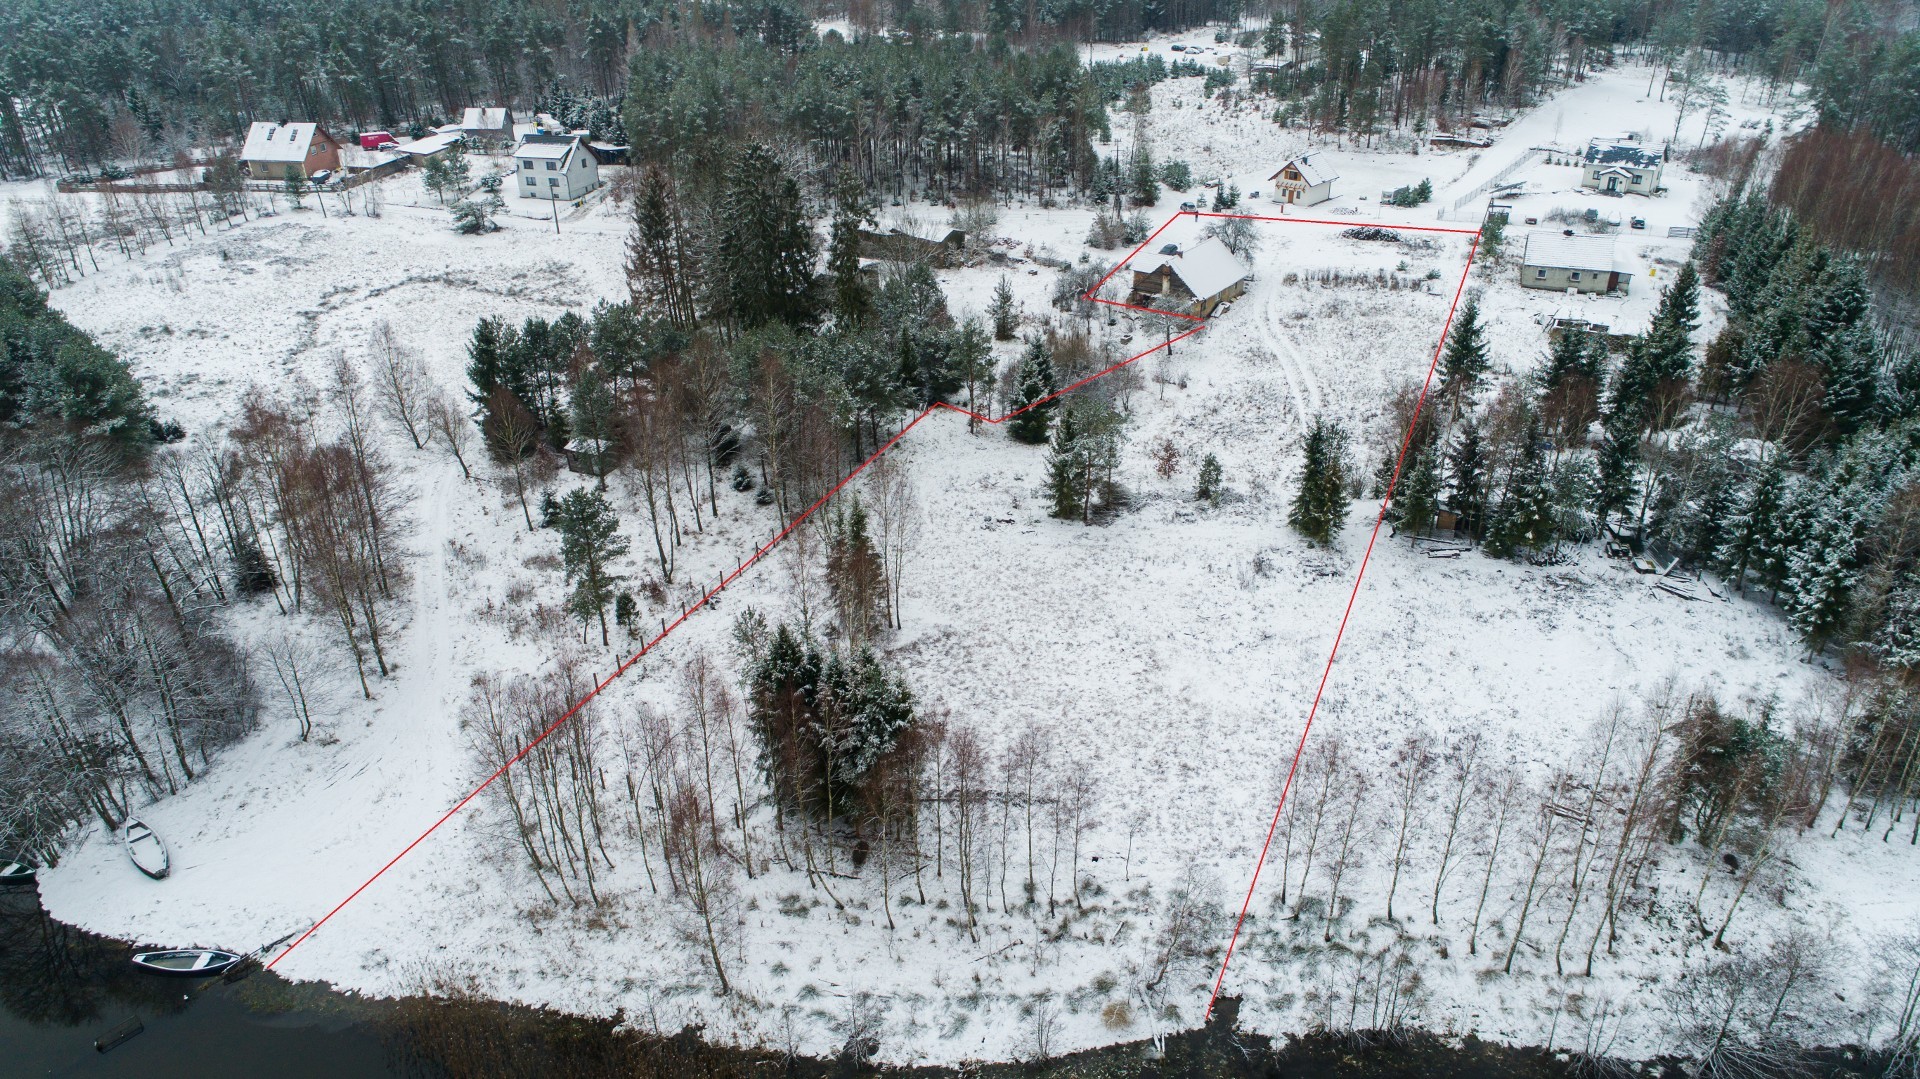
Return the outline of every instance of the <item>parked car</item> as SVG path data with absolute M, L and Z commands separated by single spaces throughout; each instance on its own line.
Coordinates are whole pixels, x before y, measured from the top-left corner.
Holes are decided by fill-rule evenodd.
M 1642 230 L 1646 228 L 1646 222 L 1644 218 L 1635 216 L 1630 219 L 1630 228 L 1637 230 Z
M 309 178 L 310 183 L 314 185 L 323 185 L 329 182 L 333 176 L 332 170 L 324 170 L 324 169 L 312 174 Z

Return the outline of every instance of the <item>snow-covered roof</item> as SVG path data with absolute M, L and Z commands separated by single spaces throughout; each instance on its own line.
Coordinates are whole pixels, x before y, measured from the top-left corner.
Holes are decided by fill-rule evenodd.
M 464 134 L 458 130 L 447 131 L 399 145 L 394 149 L 399 153 L 418 156 L 435 154 L 464 139 Z
M 307 158 L 315 135 L 321 131 L 320 126 L 313 122 L 284 123 L 256 122 L 250 126 L 241 154 L 241 160 L 254 162 L 301 163 Z
M 536 134 L 525 136 L 515 149 L 513 156 L 517 159 L 565 161 L 581 141 L 577 136 L 567 135 Z
M 1588 164 L 1626 165 L 1639 168 L 1650 168 L 1658 166 L 1662 159 L 1660 154 L 1640 144 L 1609 139 L 1596 138 L 1590 141 L 1584 158 Z
M 1568 235 L 1550 232 L 1532 232 L 1527 235 L 1522 261 L 1523 265 L 1610 273 L 1617 268 L 1614 253 L 1615 243 L 1613 237 L 1600 235 Z
M 1316 186 L 1338 179 L 1338 174 L 1319 160 L 1319 153 L 1304 154 L 1287 162 L 1268 179 L 1272 181 L 1279 181 L 1289 166 L 1297 170 L 1303 178 L 1306 186 Z
M 509 110 L 505 108 L 470 107 L 465 109 L 460 126 L 467 131 L 495 131 L 509 127 Z
M 1197 297 L 1205 298 L 1217 295 L 1245 278 L 1249 272 L 1218 237 L 1209 237 L 1188 248 L 1177 248 L 1171 253 L 1156 253 L 1146 263 L 1134 266 L 1138 272 L 1153 274 L 1167 267 Z

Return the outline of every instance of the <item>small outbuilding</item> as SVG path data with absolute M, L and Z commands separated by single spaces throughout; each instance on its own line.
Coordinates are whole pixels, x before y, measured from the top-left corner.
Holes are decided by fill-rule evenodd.
M 1519 272 L 1519 284 L 1528 288 L 1589 293 L 1625 292 L 1629 289 L 1632 273 L 1620 267 L 1616 259 L 1614 237 L 1602 235 L 1577 235 L 1568 230 L 1560 233 L 1534 232 L 1527 235 Z
M 1589 143 L 1582 160 L 1581 186 L 1608 193 L 1652 195 L 1660 191 L 1664 160 L 1662 154 L 1636 142 L 1594 138 Z
M 581 438 L 568 440 L 563 449 L 568 469 L 577 473 L 602 477 L 611 471 L 614 463 L 613 443 L 605 440 Z
M 919 236 L 896 228 L 889 228 L 884 232 L 862 229 L 857 230 L 858 256 L 886 262 L 907 263 L 924 262 L 936 268 L 943 268 L 959 260 L 965 247 L 966 232 L 950 228 L 944 235 L 937 238 Z
M 340 144 L 317 123 L 280 121 L 251 123 L 239 159 L 243 170 L 254 180 L 281 181 L 293 173 L 307 178 L 323 171 L 331 172 L 340 169 Z
M 420 167 L 450 158 L 465 141 L 465 136 L 459 131 L 445 131 L 392 147 L 391 151 L 400 155 Z
M 1249 271 L 1218 237 L 1209 237 L 1188 248 L 1168 243 L 1155 254 L 1134 265 L 1130 304 L 1211 317 L 1222 304 L 1237 298 L 1244 293 Z
M 522 139 L 514 151 L 514 188 L 520 197 L 534 197 L 562 201 L 569 201 L 582 197 L 599 186 L 599 164 L 583 138 L 577 135 L 529 134 Z
M 1338 175 L 1324 163 L 1318 153 L 1308 153 L 1288 161 L 1268 179 L 1276 186 L 1271 201 L 1301 205 L 1314 205 L 1333 198 L 1332 186 Z

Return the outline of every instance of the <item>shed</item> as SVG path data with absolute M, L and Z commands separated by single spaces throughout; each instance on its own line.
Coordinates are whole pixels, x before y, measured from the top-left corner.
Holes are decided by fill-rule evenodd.
M 243 170 L 255 180 L 281 180 L 294 173 L 307 177 L 319 172 L 337 170 L 340 166 L 340 144 L 317 123 L 280 121 L 251 123 L 239 160 Z
M 446 131 L 392 147 L 393 152 L 403 155 L 417 165 L 423 167 L 433 162 L 444 160 L 455 152 L 454 148 L 464 142 L 465 136 L 457 131 Z
M 1209 237 L 1189 248 L 1169 243 L 1157 253 L 1134 265 L 1130 303 L 1140 307 L 1157 306 L 1161 310 L 1178 310 L 1208 318 L 1222 304 L 1243 295 L 1249 272 L 1218 237 Z
M 1627 291 L 1632 277 L 1631 271 L 1621 267 L 1616 258 L 1614 238 L 1602 235 L 1577 235 L 1568 230 L 1560 233 L 1532 232 L 1527 235 L 1520 268 L 1520 284 L 1524 287 L 1559 291 L 1570 290 L 1588 293 L 1604 293 L 1616 290 Z
M 607 440 L 576 438 L 567 442 L 563 449 L 568 468 L 573 472 L 604 477 L 613 467 L 613 444 Z
M 576 135 L 530 134 L 522 139 L 513 152 L 515 181 L 513 185 L 519 196 L 569 201 L 582 197 L 599 186 L 599 162 L 581 137 Z
M 1318 152 L 1302 155 L 1287 162 L 1268 179 L 1276 185 L 1272 201 L 1302 205 L 1313 205 L 1332 199 L 1333 195 L 1332 185 L 1339 176 L 1322 161 Z
M 1582 186 L 1609 193 L 1651 195 L 1660 191 L 1664 159 L 1662 154 L 1632 140 L 1591 139 L 1582 159 Z

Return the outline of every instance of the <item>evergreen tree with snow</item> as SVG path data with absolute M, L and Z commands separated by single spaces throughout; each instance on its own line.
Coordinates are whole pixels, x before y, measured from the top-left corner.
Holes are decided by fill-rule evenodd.
M 1208 453 L 1204 458 L 1198 471 L 1195 498 L 1218 507 L 1224 491 L 1222 466 L 1214 454 Z
M 1640 458 L 1641 434 L 1630 412 L 1616 411 L 1605 421 L 1603 438 L 1596 455 L 1594 515 L 1604 525 L 1611 516 L 1625 512 L 1638 493 L 1637 471 Z
M 568 600 L 568 610 L 585 623 L 599 619 L 603 646 L 610 643 L 605 609 L 613 602 L 616 586 L 624 578 L 612 572 L 610 563 L 628 553 L 628 541 L 619 534 L 619 520 L 612 506 L 598 490 L 577 488 L 555 502 L 551 510 L 551 525 L 561 533 L 561 554 L 567 581 L 575 587 Z
M 843 168 L 837 177 L 833 193 L 833 205 L 826 270 L 832 282 L 834 313 L 839 325 L 851 327 L 864 323 L 871 314 L 873 301 L 870 287 L 859 265 L 860 228 L 872 219 L 858 178 L 849 170 Z
M 1883 355 L 1870 326 L 1863 321 L 1845 326 L 1824 340 L 1812 357 L 1821 372 L 1824 392 L 1823 405 L 1840 435 L 1850 435 L 1872 420 Z
M 1069 407 L 1062 410 L 1059 421 L 1054 427 L 1048 463 L 1048 486 L 1052 516 L 1069 520 L 1082 518 L 1088 496 L 1075 408 Z
M 1479 317 L 1478 296 L 1470 296 L 1453 326 L 1441 358 L 1439 394 L 1442 400 L 1449 402 L 1455 417 L 1490 367 L 1490 359 Z
M 1147 207 L 1155 205 L 1158 199 L 1159 177 L 1153 161 L 1151 148 L 1142 143 L 1135 149 L 1130 165 L 1126 192 L 1134 206 Z
M 1530 418 L 1515 462 L 1490 517 L 1485 542 L 1486 553 L 1500 557 L 1512 557 L 1524 551 L 1537 551 L 1558 543 L 1555 497 L 1542 446 L 1543 440 L 1537 419 Z
M 1344 524 L 1350 507 L 1346 495 L 1347 480 L 1344 460 L 1347 439 L 1339 425 L 1317 416 L 1308 431 L 1303 447 L 1303 465 L 1299 487 L 1291 504 L 1288 520 L 1294 529 L 1313 543 L 1329 546 Z
M 989 309 L 994 339 L 1000 341 L 1011 341 L 1015 338 L 1018 322 L 1018 311 L 1009 279 L 1003 274 L 996 286 Z
M 1030 338 L 1016 374 L 1016 393 L 1013 405 L 1014 417 L 1008 422 L 1009 434 L 1018 441 L 1032 445 L 1047 442 L 1050 420 L 1056 403 L 1051 397 L 1058 389 L 1049 349 L 1042 338 L 1036 335 Z
M 1715 559 L 1723 574 L 1744 592 L 1749 572 L 1765 566 L 1779 531 L 1785 480 L 1778 454 L 1767 454 L 1739 495 L 1721 531 L 1724 538 L 1715 554 Z
M 1550 342 L 1547 361 L 1540 369 L 1537 379 L 1542 394 L 1551 394 L 1581 380 L 1596 388 L 1600 385 L 1601 367 L 1605 354 L 1604 340 L 1596 334 L 1568 329 Z
M 1920 673 L 1920 574 L 1910 569 L 1888 594 L 1878 623 L 1865 642 L 1865 649 L 1884 666 L 1901 671 L 1910 677 Z
M 1416 539 L 1433 529 L 1439 508 L 1441 482 L 1437 456 L 1431 446 L 1420 450 L 1414 458 L 1410 473 L 1403 478 L 1393 497 L 1394 508 L 1399 512 L 1398 528 Z
M 1445 504 L 1458 515 L 1460 529 L 1477 538 L 1484 532 L 1490 477 L 1490 467 L 1480 430 L 1470 416 L 1461 426 L 1459 433 L 1447 454 L 1447 476 L 1448 496 Z
M 807 222 L 798 184 L 768 147 L 756 144 L 744 149 L 734 163 L 723 199 L 710 270 L 710 290 L 715 295 L 717 312 L 739 328 L 752 328 L 775 321 L 802 328 L 813 320 L 812 286 L 815 251 L 813 231 Z

